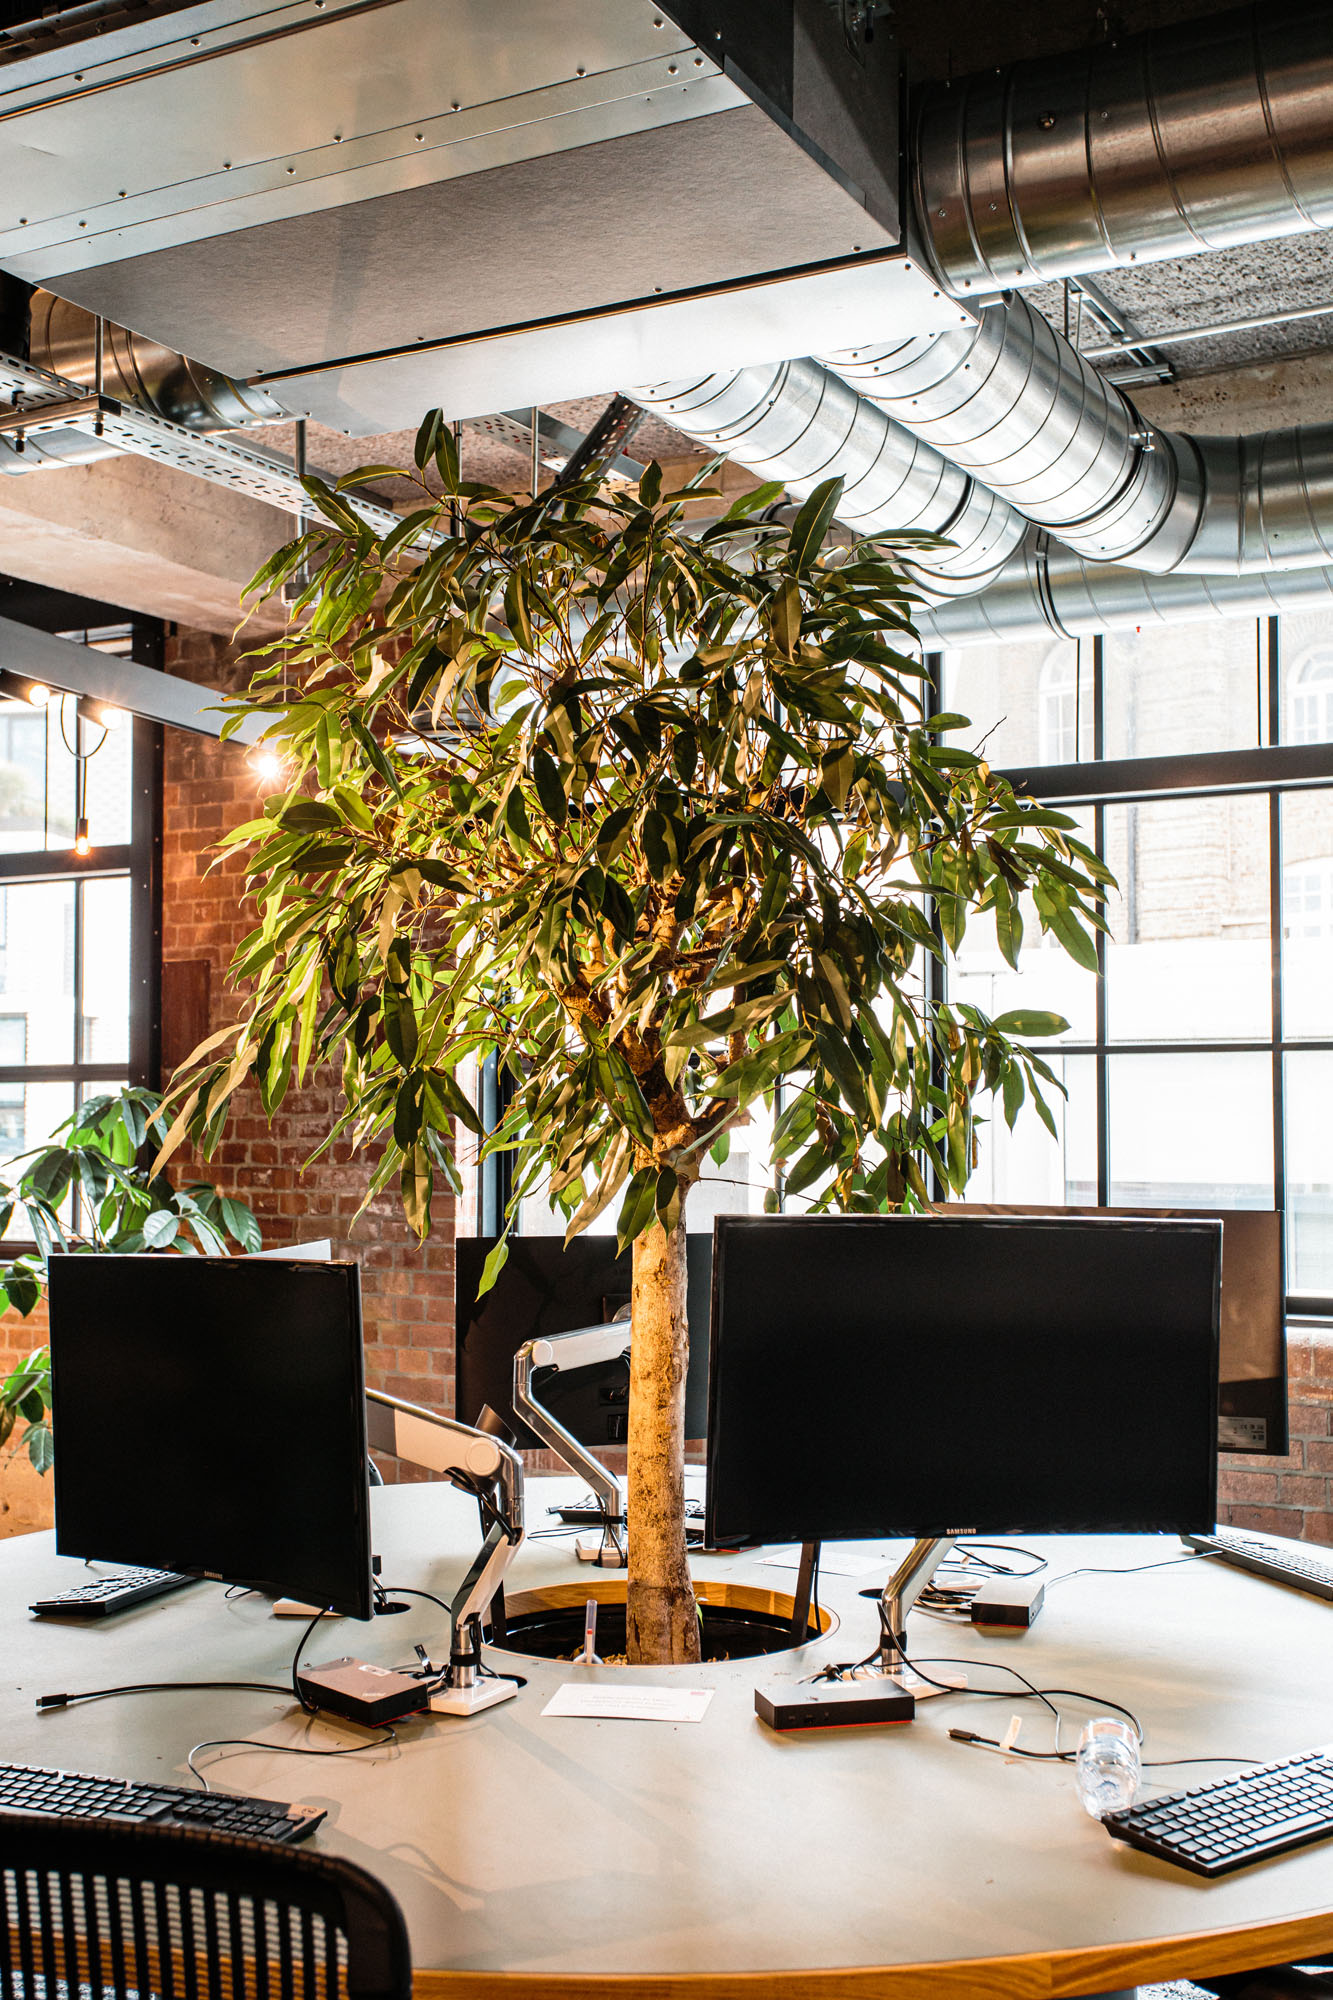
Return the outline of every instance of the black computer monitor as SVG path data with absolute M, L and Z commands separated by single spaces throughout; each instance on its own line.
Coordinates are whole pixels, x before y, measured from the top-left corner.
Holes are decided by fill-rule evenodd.
M 67 1254 L 50 1258 L 49 1295 L 56 1533 L 59 1552 L 224 1579 L 366 1619 L 373 1612 L 359 1273 L 356 1264 L 153 1255 Z
M 514 1429 L 520 1449 L 546 1448 L 513 1411 L 513 1359 L 528 1340 L 602 1323 L 631 1303 L 631 1252 L 617 1255 L 615 1237 L 580 1235 L 566 1248 L 560 1236 L 511 1236 L 507 1260 L 492 1290 L 477 1297 L 485 1261 L 497 1238 L 489 1235 L 456 1240 L 456 1418 L 471 1425 L 487 1404 Z M 557 1375 L 553 1369 L 534 1372 L 535 1395 L 570 1433 L 587 1447 L 624 1446 L 627 1436 L 629 1368 L 621 1359 Z M 708 1334 L 712 1262 L 712 1236 L 700 1233 L 687 1236 L 687 1317 L 691 1336 L 685 1419 L 687 1437 L 703 1438 L 707 1420 Z
M 715 1225 L 706 1530 L 711 1543 L 831 1540 L 966 1533 L 1209 1532 L 1215 1524 L 1220 1225 L 1214 1221 L 955 1219 L 936 1216 L 721 1218 Z
M 1223 1222 L 1218 1415 L 1218 1448 L 1228 1452 L 1280 1455 L 1288 1450 L 1288 1382 L 1285 1330 L 1282 1216 L 1273 1210 L 1115 1206 L 949 1203 L 943 1212 L 953 1215 L 1002 1216 L 1123 1216 L 1174 1219 L 1205 1217 Z

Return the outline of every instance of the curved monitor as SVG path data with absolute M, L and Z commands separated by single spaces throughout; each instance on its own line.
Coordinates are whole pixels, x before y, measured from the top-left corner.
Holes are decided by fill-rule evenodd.
M 713 1543 L 804 1541 L 977 1533 L 1210 1532 L 1216 1521 L 1218 1332 L 1221 1226 L 1215 1222 L 929 1216 L 721 1218 L 715 1223 L 706 1536 Z

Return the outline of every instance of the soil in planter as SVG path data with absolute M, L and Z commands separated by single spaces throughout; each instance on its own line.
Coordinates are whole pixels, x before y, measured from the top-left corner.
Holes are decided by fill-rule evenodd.
M 707 1661 L 747 1658 L 792 1649 L 791 1619 L 760 1611 L 705 1603 L 700 1606 L 702 1658 Z M 509 1615 L 502 1647 L 546 1658 L 572 1660 L 581 1655 L 584 1641 L 584 1607 L 580 1605 L 546 1608 Z M 596 1644 L 597 1652 L 603 1664 L 624 1664 L 626 1652 L 626 1613 L 624 1603 L 599 1603 Z M 821 1635 L 812 1623 L 805 1636 L 812 1640 Z

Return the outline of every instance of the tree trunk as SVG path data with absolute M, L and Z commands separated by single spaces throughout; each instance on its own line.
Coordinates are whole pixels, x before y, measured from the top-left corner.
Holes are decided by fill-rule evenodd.
M 628 1437 L 628 1657 L 631 1664 L 689 1663 L 700 1659 L 699 1628 L 685 1542 L 684 1493 L 684 1406 L 689 1343 L 686 1310 L 686 1234 L 683 1218 L 668 1235 L 656 1220 L 634 1243 L 630 1403 Z

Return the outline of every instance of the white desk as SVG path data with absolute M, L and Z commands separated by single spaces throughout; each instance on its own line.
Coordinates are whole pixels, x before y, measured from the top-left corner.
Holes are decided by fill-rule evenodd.
M 1333 1843 L 1208 1883 L 1115 1844 L 1079 1807 L 1069 1766 L 1012 1762 L 947 1740 L 950 1723 L 999 1736 L 1017 1708 L 1031 1747 L 1050 1747 L 1039 1705 L 947 1697 L 925 1703 L 911 1726 L 775 1737 L 753 1715 L 753 1684 L 868 1652 L 877 1632 L 876 1610 L 856 1593 L 877 1577 L 826 1578 L 820 1594 L 842 1629 L 801 1654 L 656 1673 L 717 1689 L 703 1723 L 677 1726 L 542 1718 L 544 1701 L 572 1673 L 615 1673 L 519 1659 L 530 1684 L 512 1701 L 474 1718 L 407 1721 L 397 1750 L 328 1762 L 232 1751 L 206 1765 L 217 1786 L 327 1806 L 317 1842 L 366 1865 L 389 1883 L 408 1915 L 420 1994 L 458 2000 L 579 2000 L 591 1994 L 724 2000 L 947 2000 L 1103 1992 L 1150 1979 L 1243 1968 L 1333 1949 Z M 1333 1606 L 1207 1561 L 1130 1576 L 1084 1576 L 1053 1586 L 1038 1624 L 1022 1640 L 987 1638 L 912 1614 L 913 1652 L 1011 1661 L 1041 1685 L 1089 1688 L 1130 1705 L 1148 1728 L 1147 1756 L 1228 1752 L 1269 1759 L 1333 1739 Z M 30 1619 L 28 1598 L 84 1575 L 37 1534 L 0 1544 L 0 1742 L 7 1760 L 153 1779 L 182 1778 L 186 1751 L 202 1737 L 255 1736 L 276 1743 L 346 1741 L 341 1725 L 306 1721 L 283 1698 L 233 1693 L 138 1696 L 36 1714 L 36 1694 L 146 1679 L 286 1678 L 300 1626 L 271 1618 L 264 1601 L 204 1583 L 97 1624 Z M 375 1541 L 387 1583 L 450 1594 L 476 1541 L 476 1509 L 449 1487 L 414 1485 L 375 1492 Z M 443 1651 L 443 1616 L 425 1603 L 412 1615 L 319 1628 L 305 1657 L 317 1661 L 350 1653 L 388 1663 L 410 1659 L 413 1640 Z M 610 1581 L 576 1564 L 569 1541 L 528 1542 L 510 1579 L 514 1590 Z M 1080 1564 L 1146 1561 L 1180 1552 L 1175 1541 L 1046 1543 L 1053 1577 Z M 795 1577 L 749 1555 L 697 1560 L 698 1577 L 790 1593 Z M 535 1481 L 529 1485 L 529 1525 L 542 1528 L 549 1499 L 577 1482 Z M 1174 1788 L 1224 1774 L 1221 1766 L 1159 1773 Z

